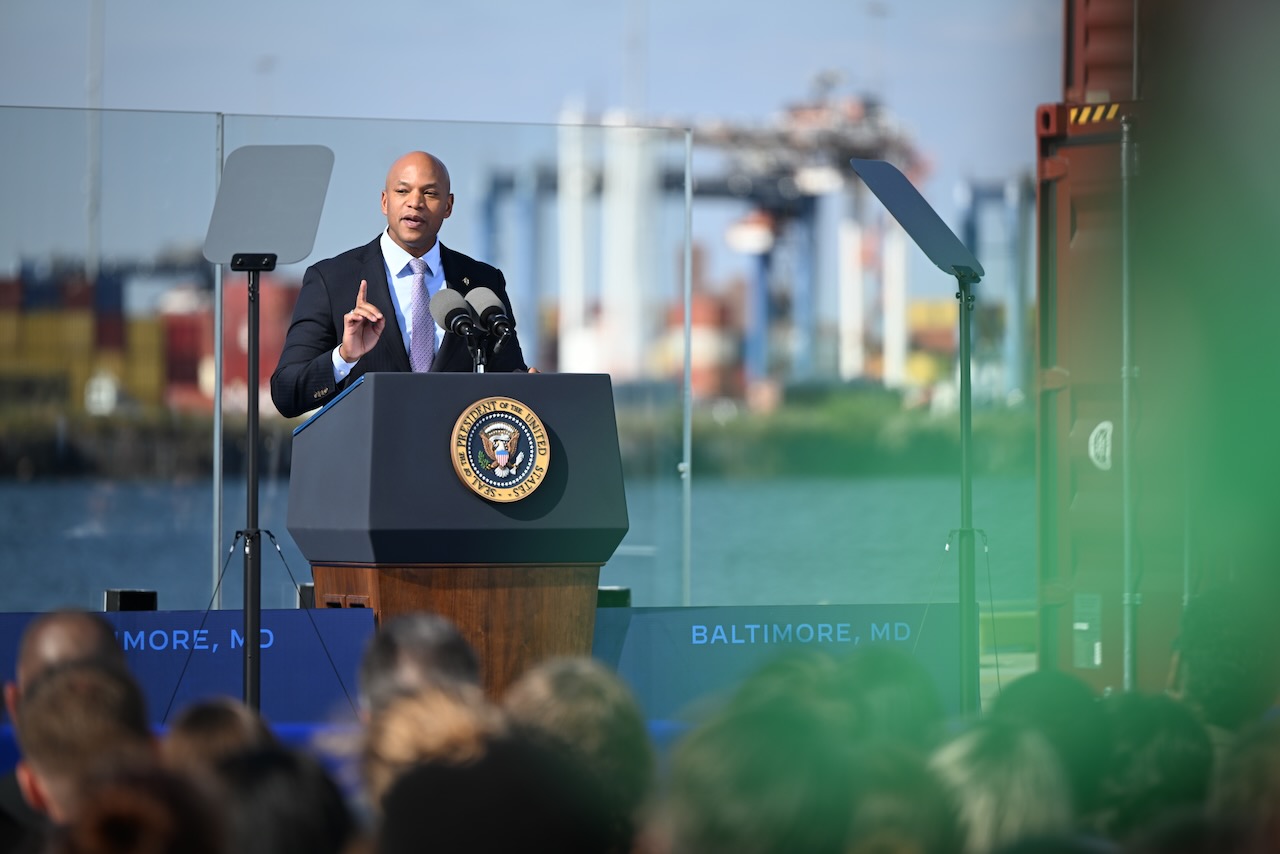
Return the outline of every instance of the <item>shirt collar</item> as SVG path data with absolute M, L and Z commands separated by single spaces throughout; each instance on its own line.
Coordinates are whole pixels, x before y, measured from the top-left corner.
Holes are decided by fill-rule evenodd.
M 390 238 L 389 230 L 384 230 L 380 239 L 381 250 L 388 268 L 393 276 L 400 276 L 407 267 L 412 256 Z M 429 251 L 422 256 L 433 276 L 441 272 L 441 261 L 440 242 L 438 237 Z

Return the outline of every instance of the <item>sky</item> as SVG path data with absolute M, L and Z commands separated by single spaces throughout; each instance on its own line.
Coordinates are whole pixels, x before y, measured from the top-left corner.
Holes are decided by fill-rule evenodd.
M 837 94 L 876 93 L 915 139 L 933 167 L 922 192 L 954 225 L 956 187 L 964 179 L 1003 181 L 1034 169 L 1034 111 L 1037 104 L 1061 100 L 1062 2 L 1053 0 L 796 0 L 781 4 L 719 0 L 622 0 L 618 2 L 474 0 L 465 3 L 311 0 L 228 0 L 206 4 L 155 0 L 5 0 L 0 6 L 0 105 L 412 120 L 554 123 L 567 102 L 580 103 L 593 115 L 624 106 L 640 121 L 768 123 L 786 105 L 808 97 L 818 73 L 837 72 Z M 23 134 L 21 122 L 0 118 L 0 137 L 9 150 Z M 102 71 L 96 94 L 90 72 L 96 50 Z M 93 9 L 101 16 L 100 43 L 91 37 Z

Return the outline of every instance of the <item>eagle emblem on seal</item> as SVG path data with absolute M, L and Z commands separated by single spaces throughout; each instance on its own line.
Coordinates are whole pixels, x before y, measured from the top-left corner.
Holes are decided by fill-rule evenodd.
M 502 421 L 496 421 L 484 427 L 481 431 L 481 437 L 484 449 L 484 454 L 488 459 L 487 468 L 499 477 L 506 477 L 523 462 L 524 453 L 518 449 L 520 433 L 515 425 Z

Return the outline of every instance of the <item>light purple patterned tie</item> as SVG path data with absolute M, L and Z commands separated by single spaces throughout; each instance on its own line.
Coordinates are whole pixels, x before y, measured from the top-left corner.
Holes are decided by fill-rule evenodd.
M 412 321 L 410 352 L 410 361 L 413 372 L 429 372 L 434 359 L 436 347 L 435 321 L 430 311 L 429 298 L 426 285 L 427 264 L 422 258 L 411 258 L 409 262 L 413 272 Z

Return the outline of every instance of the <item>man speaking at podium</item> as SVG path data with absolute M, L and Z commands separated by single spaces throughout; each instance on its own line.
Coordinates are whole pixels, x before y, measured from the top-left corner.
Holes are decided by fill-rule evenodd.
M 464 337 L 440 328 L 430 313 L 430 298 L 445 286 L 464 294 L 475 288 L 487 288 L 501 300 L 512 328 L 514 321 L 502 271 L 441 245 L 437 237 L 444 220 L 451 215 L 453 201 L 447 168 L 436 156 L 417 150 L 403 156 L 390 167 L 380 201 L 387 220 L 387 229 L 370 243 L 317 263 L 307 268 L 277 368 L 271 378 L 272 399 L 283 416 L 294 417 L 323 405 L 357 377 L 367 372 L 470 372 L 474 364 Z M 493 371 L 529 371 L 513 330 L 496 350 L 488 342 L 487 369 Z M 394 331 L 385 335 L 389 319 L 394 321 Z

